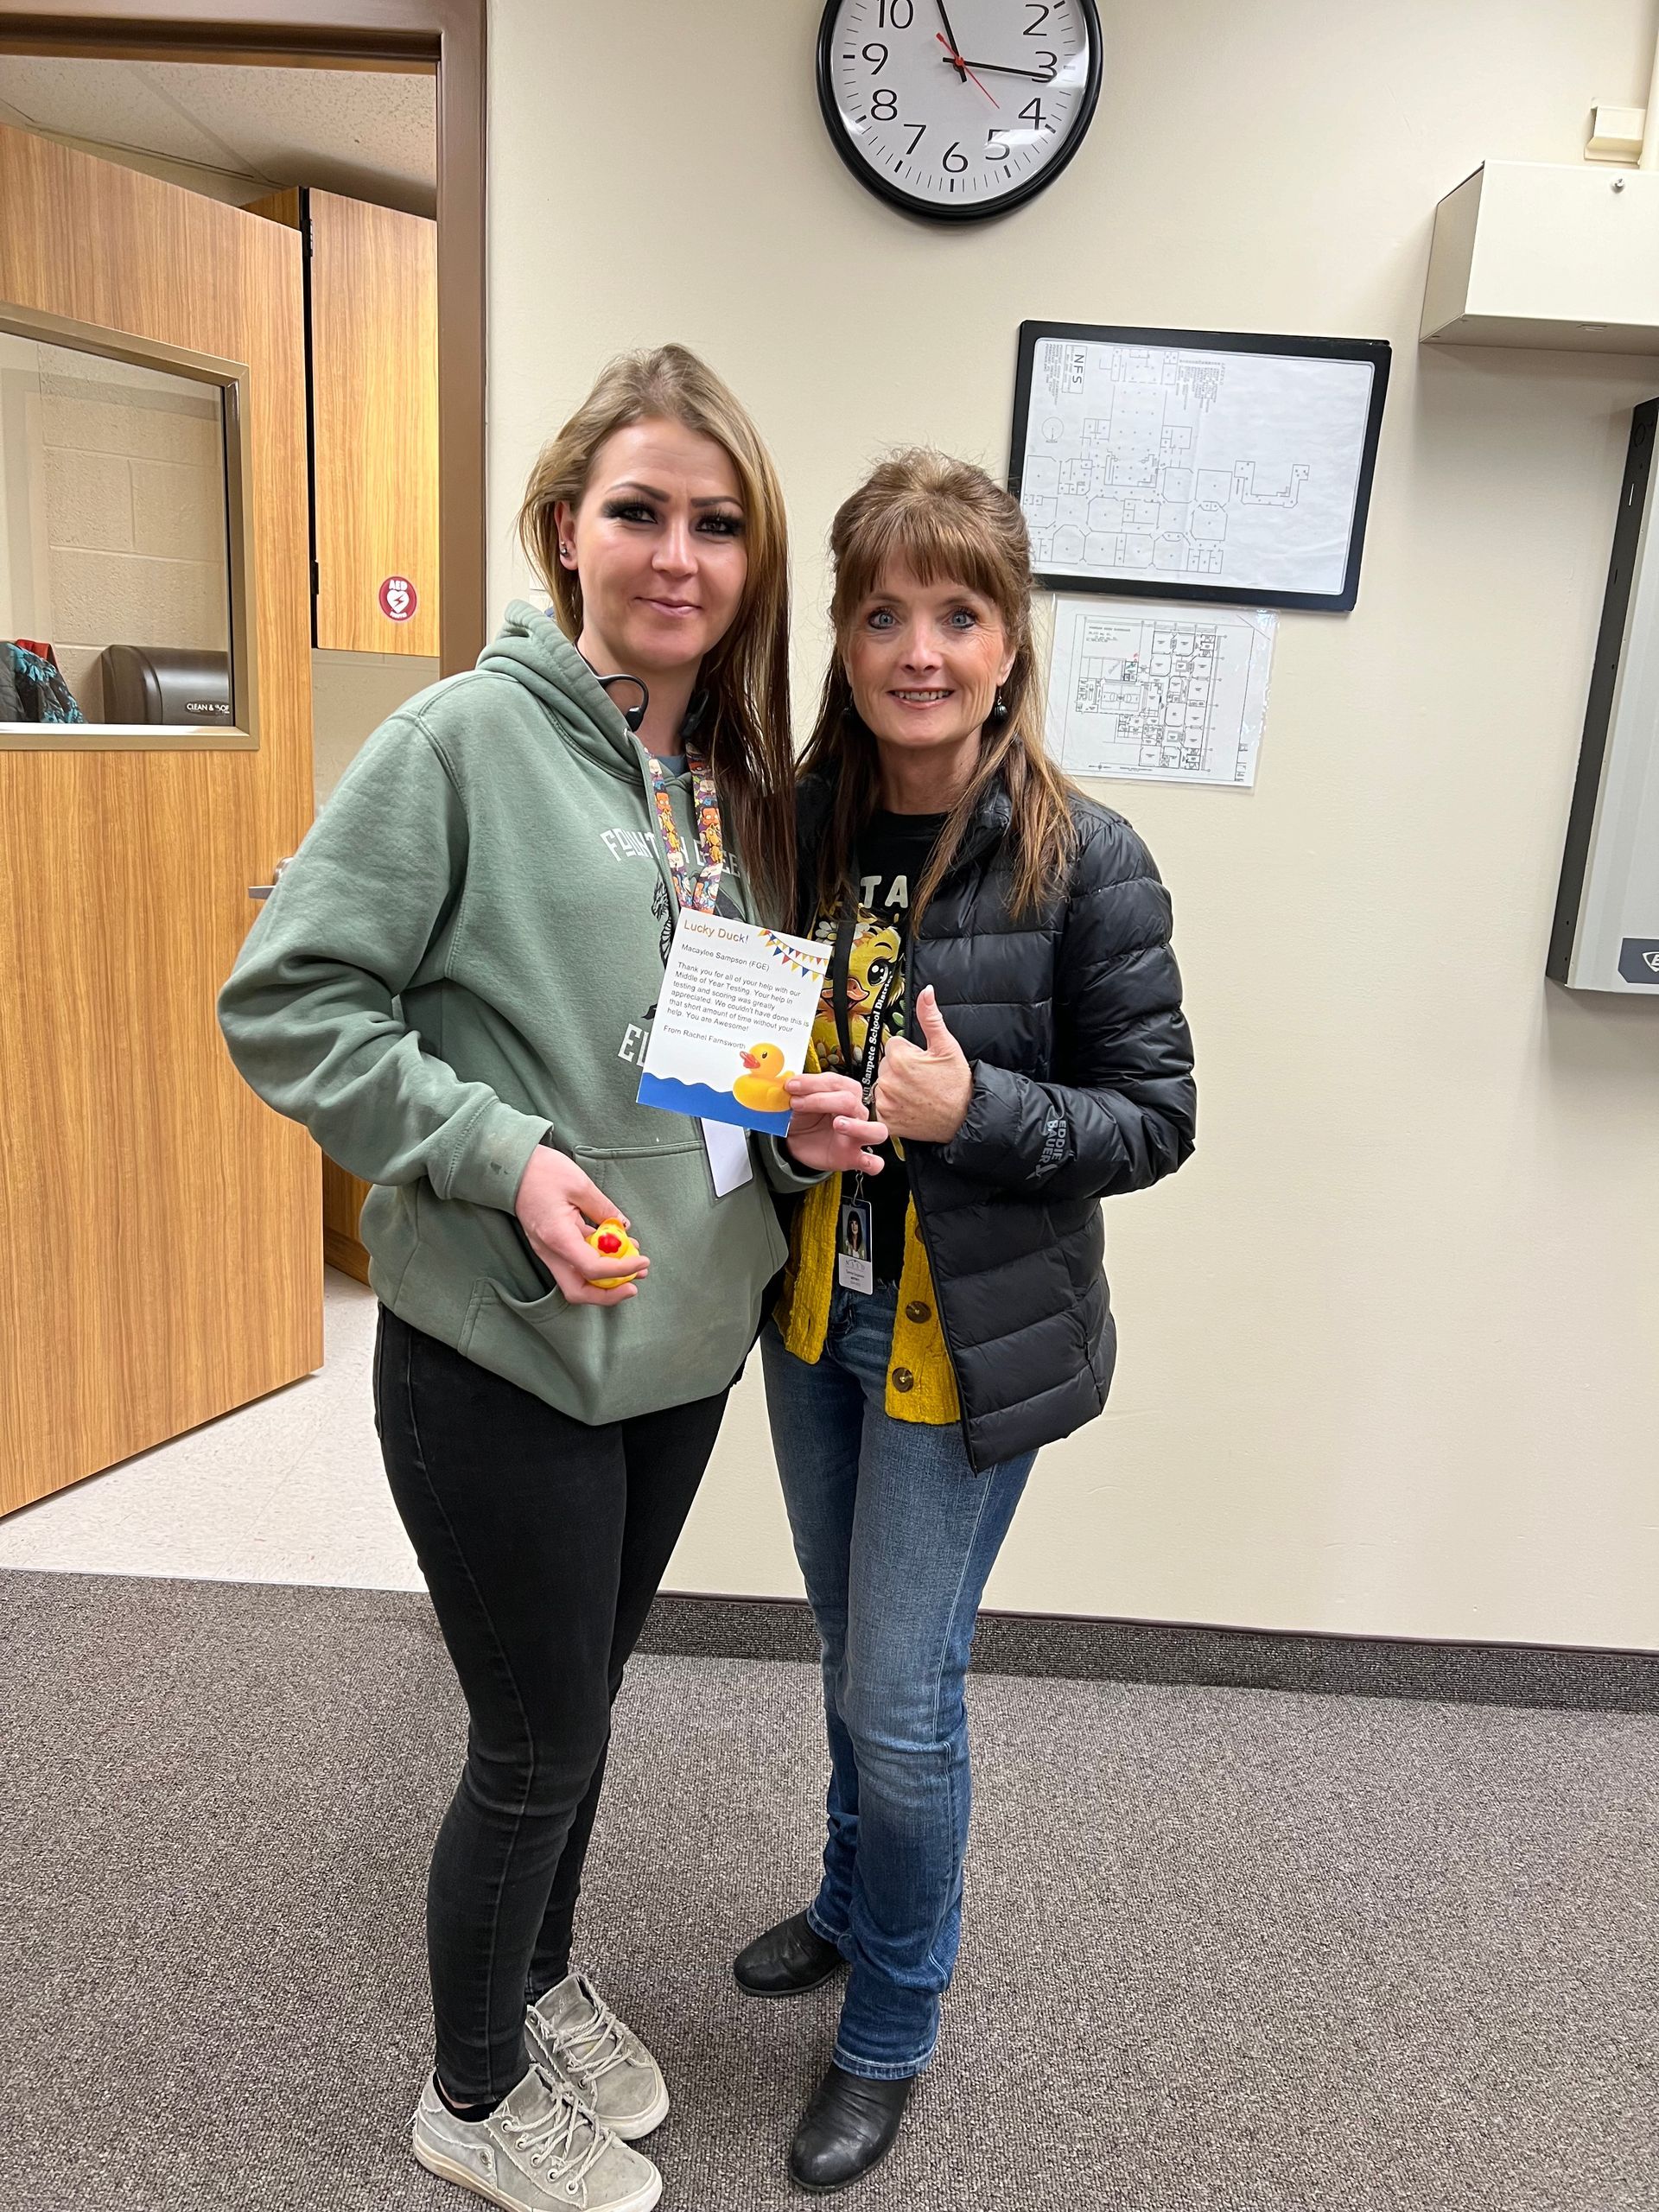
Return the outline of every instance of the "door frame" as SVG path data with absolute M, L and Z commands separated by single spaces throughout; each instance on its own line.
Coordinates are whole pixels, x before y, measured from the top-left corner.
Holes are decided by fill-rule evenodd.
M 0 0 L 0 51 L 92 59 L 193 60 L 257 66 L 306 66 L 398 71 L 431 67 L 436 74 L 438 156 L 437 213 L 440 482 L 440 671 L 446 676 L 472 667 L 487 637 L 487 541 L 485 431 L 486 312 L 486 0 L 283 0 L 280 17 L 267 0 L 164 0 L 165 13 L 150 0 L 54 0 L 48 9 Z

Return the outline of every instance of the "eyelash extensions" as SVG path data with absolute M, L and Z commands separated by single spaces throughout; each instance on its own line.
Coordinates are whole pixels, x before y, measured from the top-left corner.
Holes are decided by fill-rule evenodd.
M 723 511 L 700 517 L 698 526 L 708 534 L 721 537 L 733 538 L 741 536 L 747 527 L 744 517 Z M 605 503 L 601 511 L 605 518 L 613 520 L 637 520 L 653 524 L 658 518 L 652 508 L 639 501 L 618 500 Z

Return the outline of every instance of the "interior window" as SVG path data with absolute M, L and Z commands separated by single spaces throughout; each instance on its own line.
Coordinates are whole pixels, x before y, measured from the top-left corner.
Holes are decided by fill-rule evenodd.
M 0 727 L 12 731 L 44 724 L 100 726 L 162 734 L 232 729 L 230 527 L 224 391 L 218 384 L 0 330 Z

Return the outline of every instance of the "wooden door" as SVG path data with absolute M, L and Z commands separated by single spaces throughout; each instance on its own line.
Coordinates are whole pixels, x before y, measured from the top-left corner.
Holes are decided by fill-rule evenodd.
M 251 211 L 301 230 L 308 246 L 315 557 L 317 563 L 313 641 L 320 649 L 436 657 L 440 650 L 436 224 L 427 219 L 316 190 L 288 189 L 253 201 Z
M 255 213 L 302 228 L 308 241 L 315 554 L 317 564 L 314 643 L 321 649 L 436 657 L 440 649 L 436 225 L 432 220 L 317 190 L 282 192 L 254 203 Z
M 298 236 L 255 217 L 22 132 L 0 128 L 0 303 L 248 365 L 252 560 L 249 605 L 257 647 L 257 748 L 130 749 L 0 749 L 0 1511 L 10 1510 L 296 1379 L 322 1360 L 319 1156 L 308 1136 L 263 1106 L 234 1073 L 217 1028 L 213 1000 L 258 909 L 247 896 L 299 842 L 312 817 L 302 268 Z

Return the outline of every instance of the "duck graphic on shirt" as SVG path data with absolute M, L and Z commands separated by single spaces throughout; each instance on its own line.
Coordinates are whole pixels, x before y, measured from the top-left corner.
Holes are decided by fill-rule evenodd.
M 904 1031 L 905 1015 L 900 932 L 861 904 L 857 911 L 848 972 L 847 994 L 849 1038 L 856 1071 L 862 1071 L 872 1056 L 868 1053 L 870 1022 L 877 1021 L 879 1042 Z M 821 1066 L 839 1070 L 842 1064 L 831 976 L 827 976 L 814 1023 L 813 1041 Z M 813 931 L 817 941 L 834 944 L 836 920 L 828 915 L 820 918 Z

